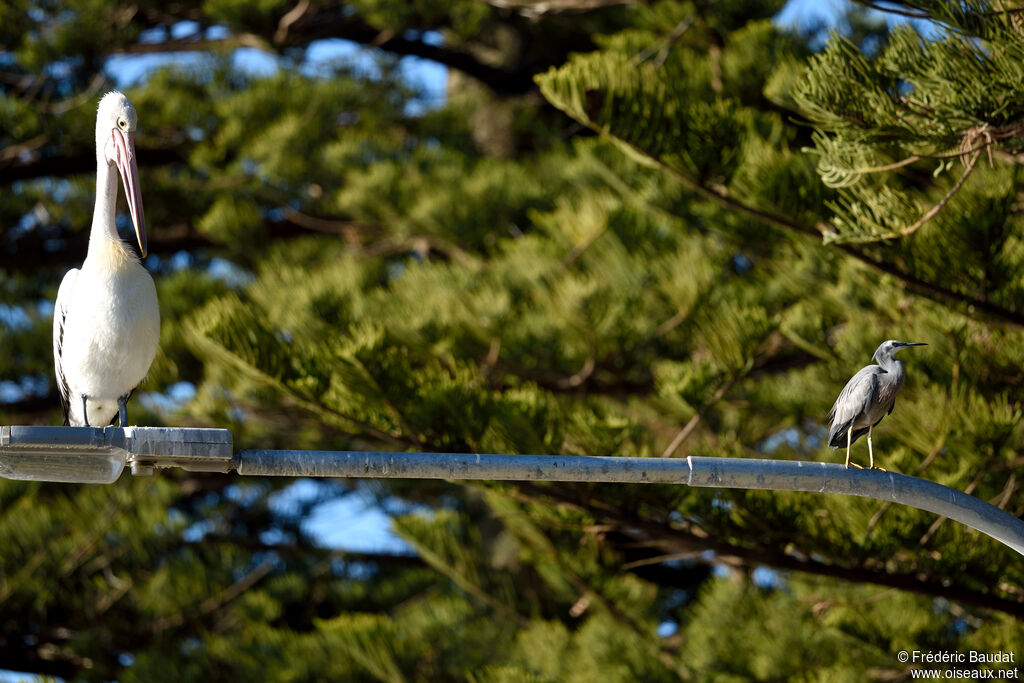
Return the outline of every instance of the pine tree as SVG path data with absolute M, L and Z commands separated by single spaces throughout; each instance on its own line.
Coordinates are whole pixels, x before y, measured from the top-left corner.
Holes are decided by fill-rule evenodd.
M 1019 33 L 1016 13 L 988 3 L 915 3 L 905 8 L 937 22 L 927 36 L 851 13 L 852 32 L 813 52 L 814 39 L 773 25 L 779 5 L 722 0 L 714 4 L 670 2 L 560 12 L 528 3 L 197 4 L 46 8 L 0 9 L 5 78 L 0 83 L 0 184 L 3 188 L 4 378 L 22 388 L 4 409 L 5 424 L 52 421 L 48 313 L 61 271 L 82 258 L 92 199 L 90 130 L 104 59 L 115 51 L 192 50 L 206 56 L 199 67 L 161 69 L 128 92 L 140 112 L 139 159 L 164 323 L 160 354 L 144 389 L 155 392 L 189 381 L 197 393 L 175 413 L 138 400 L 133 418 L 232 428 L 237 446 L 683 457 L 687 455 L 837 459 L 823 444 L 825 414 L 844 382 L 887 337 L 929 342 L 908 364 L 908 383 L 874 439 L 882 465 L 970 492 L 1020 516 L 1020 325 L 1021 224 L 1016 212 Z M 285 506 L 284 481 L 167 473 L 100 488 L 0 482 L 0 666 L 79 680 L 465 680 L 469 681 L 843 679 L 907 675 L 898 650 L 1010 650 L 1020 642 L 1024 581 L 1017 554 L 975 531 L 917 510 L 840 496 L 557 483 L 318 482 L 316 498 Z M 364 491 L 397 512 L 394 526 L 415 555 L 330 552 L 302 527 L 312 505 Z M 424 109 L 401 71 L 402 54 L 431 58 L 453 68 L 446 104 Z M 374 67 L 344 62 L 314 73 L 306 61 L 311 42 L 331 35 L 378 47 Z M 274 76 L 245 75 L 229 56 L 237 45 L 256 45 L 281 55 Z

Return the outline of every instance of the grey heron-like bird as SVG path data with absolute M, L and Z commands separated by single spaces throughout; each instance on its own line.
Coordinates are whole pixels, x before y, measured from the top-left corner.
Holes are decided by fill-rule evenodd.
M 124 187 L 128 209 L 142 257 L 147 254 L 147 242 L 134 142 L 137 119 L 136 109 L 121 92 L 109 92 L 99 103 L 95 134 L 97 162 L 96 198 L 87 254 L 81 269 L 71 269 L 62 280 L 55 303 L 53 333 L 55 370 L 66 425 L 87 426 L 112 424 L 116 415 L 121 427 L 126 426 L 126 401 L 148 372 L 158 346 L 160 319 L 155 284 L 131 245 L 121 241 L 114 223 L 119 174 Z
M 880 345 L 872 357 L 878 363 L 864 367 L 851 378 L 838 397 L 829 414 L 831 422 L 828 444 L 836 449 L 846 444 L 846 468 L 850 467 L 850 448 L 853 442 L 866 433 L 868 437 L 869 467 L 873 470 L 872 430 L 884 416 L 891 413 L 895 404 L 895 398 L 905 379 L 905 371 L 903 363 L 895 358 L 895 353 L 907 347 L 927 345 L 923 343 L 888 340 Z

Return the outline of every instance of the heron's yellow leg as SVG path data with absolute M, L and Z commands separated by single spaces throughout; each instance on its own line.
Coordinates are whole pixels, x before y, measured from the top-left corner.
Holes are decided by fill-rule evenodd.
M 848 430 L 848 439 L 846 461 L 845 466 L 848 470 L 851 465 L 856 468 L 863 469 L 862 466 L 850 462 L 850 452 L 852 440 L 852 436 L 853 426 Z
M 869 426 L 868 440 L 869 450 L 870 465 L 870 469 L 877 469 L 881 471 L 887 471 L 881 467 L 876 468 L 873 464 L 872 439 L 871 441 L 872 432 L 872 428 L 873 427 Z
M 868 440 L 869 454 L 869 468 L 874 470 L 873 460 L 872 437 L 872 427 L 873 426 L 869 425 L 869 430 L 867 440 Z

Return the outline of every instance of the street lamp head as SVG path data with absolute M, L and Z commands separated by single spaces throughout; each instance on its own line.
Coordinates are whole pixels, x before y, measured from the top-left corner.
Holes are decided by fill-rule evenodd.
M 128 464 L 134 474 L 151 474 L 154 468 L 179 467 L 193 471 L 228 472 L 233 466 L 233 446 L 230 431 L 222 429 L 169 428 L 161 427 L 105 427 L 2 426 L 0 430 L 0 477 L 19 480 L 78 483 L 114 483 Z

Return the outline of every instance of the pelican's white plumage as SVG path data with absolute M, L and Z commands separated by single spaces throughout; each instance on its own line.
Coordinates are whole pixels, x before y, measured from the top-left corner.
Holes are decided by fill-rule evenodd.
M 87 255 L 80 269 L 69 270 L 61 283 L 55 306 L 53 332 L 55 372 L 64 410 L 65 424 L 102 426 L 111 423 L 119 414 L 121 427 L 126 425 L 125 402 L 147 373 L 157 350 L 160 322 L 155 285 L 132 248 L 120 240 L 114 223 L 119 172 L 142 255 L 146 256 L 146 235 L 134 146 L 137 118 L 135 109 L 123 94 L 111 91 L 99 103 L 96 128 L 97 170 L 97 195 Z

